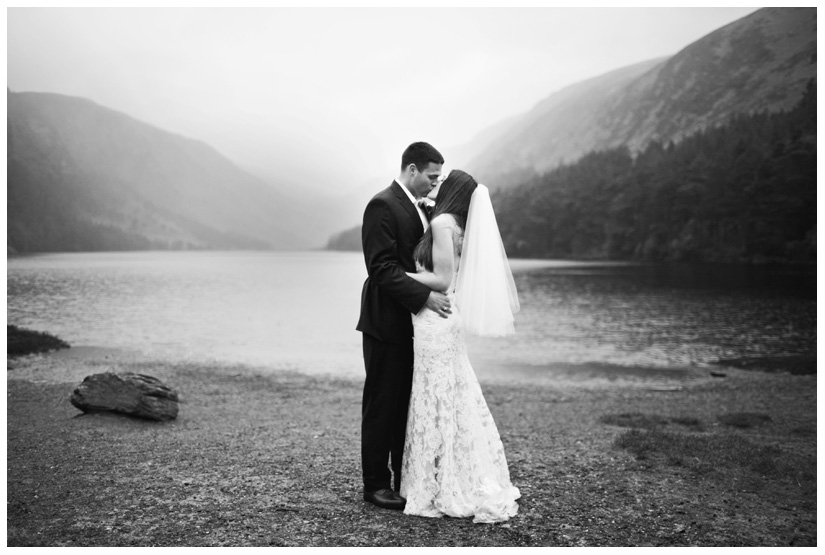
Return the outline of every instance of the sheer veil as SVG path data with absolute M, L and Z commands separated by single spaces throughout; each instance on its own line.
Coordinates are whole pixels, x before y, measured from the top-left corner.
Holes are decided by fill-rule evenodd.
M 466 224 L 462 251 L 456 284 L 456 303 L 461 313 L 465 328 L 468 332 L 485 337 L 500 337 L 514 334 L 514 315 L 520 308 L 516 288 L 495 217 L 488 188 L 479 183 L 472 195 Z

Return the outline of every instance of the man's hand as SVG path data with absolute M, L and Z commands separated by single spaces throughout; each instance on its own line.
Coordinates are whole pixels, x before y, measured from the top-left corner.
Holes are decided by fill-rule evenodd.
M 446 319 L 451 312 L 451 303 L 449 298 L 443 293 L 431 291 L 424 307 L 436 312 L 440 316 Z

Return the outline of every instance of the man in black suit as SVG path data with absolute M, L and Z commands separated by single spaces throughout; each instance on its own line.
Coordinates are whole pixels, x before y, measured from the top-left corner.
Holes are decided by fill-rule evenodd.
M 398 494 L 408 408 L 412 383 L 413 359 L 413 336 L 412 315 L 426 307 L 447 318 L 450 312 L 450 301 L 444 293 L 434 292 L 405 274 L 416 271 L 412 253 L 428 225 L 427 218 L 415 202 L 426 195 L 436 186 L 444 160 L 440 153 L 428 143 L 419 142 L 411 145 L 402 153 L 401 170 L 398 177 L 390 186 L 373 197 L 365 209 L 362 228 L 362 244 L 368 275 L 362 290 L 360 318 L 356 329 L 363 333 L 363 350 L 366 372 L 362 404 L 362 461 L 364 485 L 364 499 L 382 508 L 402 510 L 406 500 Z M 391 465 L 395 492 L 391 487 L 389 461 Z

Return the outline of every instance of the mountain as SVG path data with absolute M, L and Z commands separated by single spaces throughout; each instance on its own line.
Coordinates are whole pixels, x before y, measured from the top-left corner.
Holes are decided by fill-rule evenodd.
M 553 94 L 522 116 L 498 128 L 498 136 L 492 141 L 488 133 L 460 150 L 475 152 L 465 167 L 480 181 L 496 187 L 513 185 L 564 163 L 570 163 L 590 152 L 627 146 L 634 155 L 654 141 L 661 143 L 678 142 L 699 131 L 721 125 L 736 114 L 789 110 L 801 100 L 809 80 L 816 78 L 816 8 L 765 8 L 720 29 L 691 44 L 672 57 L 640 63 L 568 87 Z
M 172 134 L 81 98 L 42 93 L 15 93 L 7 90 L 8 175 L 7 188 L 7 247 L 11 252 L 191 248 L 230 249 L 237 248 L 278 249 L 310 247 L 306 238 L 290 230 L 291 207 L 275 189 L 238 167 L 207 144 Z

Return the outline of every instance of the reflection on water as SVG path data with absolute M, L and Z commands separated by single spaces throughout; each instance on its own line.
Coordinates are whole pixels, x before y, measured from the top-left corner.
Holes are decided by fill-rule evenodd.
M 53 333 L 73 344 L 126 348 L 161 357 L 245 363 L 362 376 L 361 335 L 354 330 L 359 308 L 361 285 L 366 274 L 360 254 L 323 252 L 281 253 L 237 252 L 47 254 L 9 259 L 7 277 L 7 322 Z M 517 334 L 510 338 L 490 340 L 469 339 L 470 356 L 483 364 L 539 365 L 588 362 L 668 368 L 707 363 L 721 357 L 769 354 L 813 353 L 816 345 L 816 299 L 815 268 L 678 265 L 659 266 L 512 260 L 522 308 L 516 319 Z
M 494 342 L 471 340 L 474 349 L 490 358 L 541 364 L 556 362 L 604 362 L 622 365 L 673 367 L 708 363 L 720 358 L 763 355 L 809 353 L 816 349 L 816 283 L 813 269 L 770 267 L 755 268 L 736 265 L 624 265 L 620 266 L 553 267 L 517 274 L 516 281 L 522 303 L 517 336 Z

